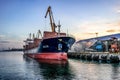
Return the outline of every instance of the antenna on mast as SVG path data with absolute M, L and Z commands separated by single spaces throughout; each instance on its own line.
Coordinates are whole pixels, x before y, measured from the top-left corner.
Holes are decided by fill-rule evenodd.
M 42 39 L 42 34 L 40 30 L 38 30 L 38 33 L 41 37 Z
M 40 35 L 42 39 L 42 35 L 40 30 L 39 29 L 36 35 L 36 38 L 40 38 Z
M 31 39 L 31 33 L 29 33 L 29 39 Z
M 35 38 L 35 34 L 33 32 L 33 40 Z
M 67 30 L 67 36 L 69 36 L 68 29 Z
M 60 27 L 61 29 L 60 20 L 58 23 L 58 36 L 60 36 Z

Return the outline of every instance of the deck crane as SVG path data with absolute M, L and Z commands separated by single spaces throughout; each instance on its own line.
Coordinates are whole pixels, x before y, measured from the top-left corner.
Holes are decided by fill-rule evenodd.
M 47 16 L 49 12 L 50 21 L 52 32 L 56 32 L 55 29 L 57 26 L 55 24 L 52 11 L 51 8 L 51 6 L 49 6 L 46 13 L 45 18 L 47 17 Z

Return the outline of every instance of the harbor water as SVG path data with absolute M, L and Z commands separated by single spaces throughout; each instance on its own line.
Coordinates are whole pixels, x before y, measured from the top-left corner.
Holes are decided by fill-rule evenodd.
M 29 58 L 25 56 L 23 56 L 23 52 L 0 52 L 0 80 L 119 80 L 120 78 L 120 63 L 104 63 L 87 61 L 76 59 L 68 59 L 68 61 L 47 61 L 45 60 L 37 61 L 33 59 Z

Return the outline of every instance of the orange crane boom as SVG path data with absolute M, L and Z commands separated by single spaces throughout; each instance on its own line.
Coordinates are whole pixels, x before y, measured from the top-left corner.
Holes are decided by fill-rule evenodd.
M 52 6 L 49 6 L 46 13 L 45 18 L 46 18 L 49 12 L 50 21 L 52 32 L 56 32 L 55 29 L 57 26 L 55 24 L 52 12 L 51 7 Z

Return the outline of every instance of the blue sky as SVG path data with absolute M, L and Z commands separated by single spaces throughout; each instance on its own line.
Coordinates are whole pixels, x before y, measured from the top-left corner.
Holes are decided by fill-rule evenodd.
M 77 40 L 93 37 L 95 37 L 95 33 L 97 32 L 99 33 L 98 35 L 100 36 L 117 33 L 120 33 L 120 5 L 120 0 L 0 0 L 0 48 L 17 47 L 22 47 L 23 43 L 23 39 L 24 41 L 28 36 L 29 33 L 36 33 L 39 28 L 42 32 L 46 30 L 49 31 L 51 30 L 49 23 L 49 17 L 47 17 L 47 19 L 44 18 L 46 11 L 49 5 L 52 7 L 53 15 L 55 19 L 55 23 L 58 24 L 59 19 L 60 21 L 62 26 L 61 28 L 63 32 L 67 32 L 68 29 L 69 34 L 71 34 L 76 37 Z

